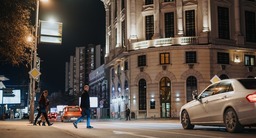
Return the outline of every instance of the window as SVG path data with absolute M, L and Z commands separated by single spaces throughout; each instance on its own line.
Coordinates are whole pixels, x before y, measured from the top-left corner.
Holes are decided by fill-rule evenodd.
M 114 67 L 111 71 L 112 77 L 113 80 L 115 76 L 115 70 Z
M 186 54 L 186 63 L 197 63 L 196 52 L 197 51 L 187 51 Z
M 125 0 L 121 0 L 121 9 L 123 10 L 125 7 Z
M 117 0 L 115 0 L 115 7 L 114 11 L 115 9 L 114 16 L 116 19 L 117 17 L 117 11 L 118 13 L 117 8 Z
M 197 80 L 194 76 L 190 76 L 187 78 L 186 85 L 186 90 L 187 94 L 186 92 L 187 96 L 186 94 L 187 98 L 187 102 L 194 100 L 193 99 L 192 95 L 193 91 L 197 90 Z
M 128 70 L 129 69 L 128 65 L 128 61 L 125 61 L 124 64 L 124 70 Z
M 153 0 L 145 0 L 145 5 L 153 4 Z
M 227 81 L 226 81 L 219 83 L 219 85 L 217 86 L 217 90 L 219 90 L 215 93 L 213 94 L 216 94 L 223 93 L 233 91 L 234 90 L 231 84 L 231 82 Z
M 160 64 L 170 64 L 170 53 L 160 53 Z
M 122 29 L 121 27 L 122 31 L 122 38 L 121 36 L 122 40 L 122 47 L 126 47 L 125 46 L 126 41 L 125 43 L 126 39 L 126 30 L 125 21 L 126 20 L 122 21 Z
M 164 2 L 173 2 L 175 0 L 164 0 Z
M 168 37 L 174 37 L 174 13 L 172 12 L 168 13 L 165 13 L 164 17 L 165 15 L 165 35 L 166 39 Z
M 218 52 L 217 55 L 217 63 L 220 64 L 229 64 L 229 53 Z
M 121 73 L 121 69 L 120 65 L 118 65 L 117 70 L 117 74 L 120 78 Z
M 138 67 L 145 66 L 146 66 L 146 55 L 142 55 L 138 56 Z
M 111 25 L 111 21 L 112 15 L 111 17 L 112 12 L 111 9 L 111 5 L 108 5 L 109 12 L 108 15 L 109 16 L 108 19 L 108 23 L 109 27 Z
M 246 37 L 246 41 L 249 42 L 256 42 L 256 24 L 255 19 L 256 21 L 255 16 L 255 12 L 253 12 L 245 11 L 245 21 Z
M 185 27 L 186 31 L 186 36 L 193 36 L 197 35 L 195 33 L 195 10 L 188 10 L 190 11 L 185 11 L 185 17 L 186 29 Z
M 216 86 L 219 84 L 217 83 L 214 84 L 209 86 L 200 96 L 200 98 L 204 98 L 210 96 L 216 91 Z
M 253 55 L 245 55 L 244 58 L 244 62 L 245 66 L 254 66 L 255 64 L 255 56 Z
M 146 40 L 149 40 L 153 37 L 154 33 L 154 20 L 153 15 L 149 15 L 151 16 L 146 16 L 145 19 L 145 28 L 146 26 L 145 30 L 146 32 L 145 31 L 146 35 Z
M 229 20 L 229 9 L 225 7 L 218 7 L 218 30 L 219 38 L 222 39 L 230 39 Z
M 221 74 L 219 78 L 222 80 L 227 79 L 229 79 L 229 78 L 227 75 L 223 74 L 222 74 L 222 76 Z
M 146 80 L 142 79 L 139 81 L 139 110 L 146 110 Z
M 150 109 L 155 109 L 155 101 L 150 101 Z

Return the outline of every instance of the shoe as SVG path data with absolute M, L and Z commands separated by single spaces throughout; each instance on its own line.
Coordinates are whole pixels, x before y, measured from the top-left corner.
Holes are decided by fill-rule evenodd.
M 48 126 L 52 126 L 53 124 L 54 123 L 50 123 L 49 125 L 48 123 Z
M 74 122 L 73 124 L 75 128 L 77 128 L 77 124 Z
M 35 126 L 37 126 L 37 124 L 35 123 L 32 124 Z
M 37 123 L 40 127 L 41 125 L 41 121 L 38 121 Z
M 46 126 L 44 121 L 42 124 L 42 126 Z
M 94 128 L 91 126 L 87 126 L 87 128 L 92 129 L 90 128 Z

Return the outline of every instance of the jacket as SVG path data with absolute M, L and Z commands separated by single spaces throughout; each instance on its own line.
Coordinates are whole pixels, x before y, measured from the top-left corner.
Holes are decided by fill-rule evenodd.
M 81 96 L 81 102 L 80 106 L 81 108 L 85 108 L 89 109 L 90 107 L 90 101 L 88 92 L 84 91 L 82 95 Z

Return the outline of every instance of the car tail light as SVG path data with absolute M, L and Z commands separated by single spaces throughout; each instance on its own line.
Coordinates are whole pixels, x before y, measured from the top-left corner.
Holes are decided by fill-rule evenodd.
M 256 91 L 255 93 L 247 95 L 246 98 L 249 102 L 254 103 L 256 103 Z

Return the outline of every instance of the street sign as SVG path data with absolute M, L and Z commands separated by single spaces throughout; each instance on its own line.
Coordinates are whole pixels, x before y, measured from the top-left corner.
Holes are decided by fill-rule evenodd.
M 212 82 L 210 83 L 214 83 L 217 82 L 221 80 L 216 74 L 210 81 Z
M 33 68 L 29 73 L 32 78 L 34 79 L 38 79 L 38 78 L 41 74 L 41 73 L 37 68 Z

